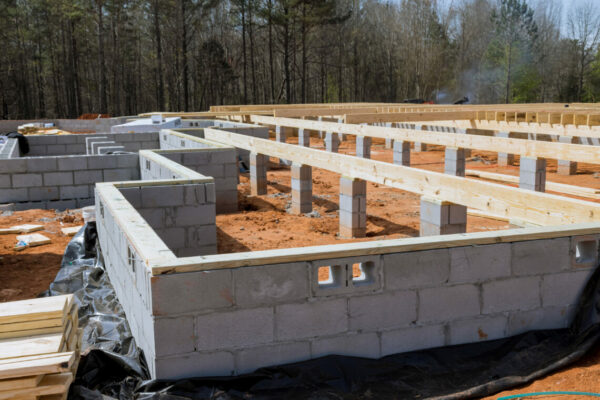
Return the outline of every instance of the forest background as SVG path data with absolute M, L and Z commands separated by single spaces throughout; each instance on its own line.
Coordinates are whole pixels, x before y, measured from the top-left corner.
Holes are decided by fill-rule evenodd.
M 107 113 L 113 115 L 132 115 L 147 111 L 198 111 L 219 104 L 357 102 L 398 102 L 415 98 L 446 104 L 467 96 L 472 103 L 495 103 L 600 101 L 600 1 L 514 0 L 406 0 L 3 0 L 0 4 L 0 119 L 76 117 L 84 113 Z

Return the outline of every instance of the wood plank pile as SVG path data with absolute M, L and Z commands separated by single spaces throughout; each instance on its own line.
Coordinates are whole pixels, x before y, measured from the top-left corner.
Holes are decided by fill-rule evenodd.
M 81 331 L 78 327 L 78 309 L 72 295 L 65 295 L 4 303 L 0 303 L 0 400 L 8 399 L 25 400 L 58 400 L 67 398 L 69 387 L 75 376 L 79 359 L 79 347 Z

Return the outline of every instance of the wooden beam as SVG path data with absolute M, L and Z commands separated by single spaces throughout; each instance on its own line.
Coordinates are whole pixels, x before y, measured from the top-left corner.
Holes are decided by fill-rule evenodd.
M 206 139 L 224 143 L 256 153 L 281 158 L 324 169 L 351 177 L 378 183 L 399 189 L 431 197 L 435 197 L 458 204 L 504 216 L 549 225 L 583 222 L 600 222 L 600 204 L 517 188 L 476 180 L 471 180 L 460 177 L 351 156 L 241 135 L 223 130 L 208 128 L 204 130 Z
M 144 113 L 137 115 L 140 117 L 150 117 L 153 115 L 161 115 L 164 117 L 179 117 L 185 119 L 204 119 L 225 117 L 232 116 L 243 116 L 251 114 L 262 115 L 273 115 L 273 111 L 255 111 L 251 112 L 243 111 L 227 111 L 223 112 L 154 112 Z
M 304 109 L 279 109 L 274 111 L 274 117 L 286 117 L 295 118 L 302 117 L 333 116 L 363 113 L 377 113 L 379 108 L 330 108 L 326 109 L 322 108 L 308 108 Z
M 525 140 L 527 139 L 497 137 L 416 130 L 412 129 L 393 128 L 319 121 L 304 120 L 287 118 L 278 118 L 258 116 L 251 116 L 252 121 L 259 124 L 309 129 L 315 131 L 328 131 L 353 135 L 424 143 L 452 147 L 472 149 L 513 154 L 519 154 L 526 157 L 538 157 L 583 162 L 595 164 L 600 164 L 600 147 L 565 143 Z
M 454 120 L 458 119 L 463 120 L 470 120 L 476 118 L 476 111 L 449 111 L 445 112 L 426 112 L 404 113 L 393 113 L 359 114 L 345 115 L 345 122 L 354 124 L 367 123 L 400 122 L 426 121 L 449 120 Z

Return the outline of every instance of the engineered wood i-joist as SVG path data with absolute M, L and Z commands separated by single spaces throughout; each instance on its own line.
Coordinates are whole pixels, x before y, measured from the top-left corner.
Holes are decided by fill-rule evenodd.
M 204 132 L 207 139 L 227 143 L 246 150 L 328 170 L 347 176 L 366 180 L 430 197 L 435 197 L 458 204 L 504 216 L 547 225 L 556 225 L 581 222 L 600 222 L 600 204 L 543 193 L 520 189 L 483 181 L 467 179 L 461 177 L 346 155 L 241 135 L 223 130 L 206 128 Z
M 565 143 L 525 140 L 526 139 L 460 134 L 440 132 L 424 131 L 409 129 L 338 123 L 287 118 L 280 118 L 257 116 L 251 116 L 252 121 L 259 124 L 297 128 L 302 128 L 315 131 L 328 131 L 359 136 L 408 141 L 452 147 L 482 150 L 494 152 L 501 152 L 529 157 L 538 157 L 600 164 L 600 147 Z

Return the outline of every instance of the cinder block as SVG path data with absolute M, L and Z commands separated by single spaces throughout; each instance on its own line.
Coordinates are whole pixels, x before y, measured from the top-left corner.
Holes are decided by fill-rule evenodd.
M 384 332 L 381 333 L 381 355 L 384 356 L 430 348 L 440 347 L 445 345 L 444 325 L 429 325 L 427 326 L 418 326 L 410 328 Z
M 153 332 L 155 356 L 159 357 L 167 355 L 190 353 L 195 351 L 195 341 L 194 318 L 190 316 L 181 316 L 174 318 L 155 318 L 153 322 Z
M 86 170 L 82 171 L 74 171 L 74 184 L 78 185 L 79 184 L 92 184 L 98 182 L 103 182 L 103 175 L 102 170 Z
M 176 208 L 175 221 L 176 226 L 190 226 L 214 224 L 216 215 L 215 206 L 214 204 L 199 204 L 201 205 L 189 206 L 180 206 Z
M 337 134 L 330 132 L 326 132 L 325 143 L 326 152 L 327 151 L 332 152 L 336 152 L 336 154 L 339 150 L 339 148 L 340 140 Z
M 173 227 L 160 230 L 157 230 L 156 232 L 166 245 L 173 251 L 177 249 L 185 247 L 186 241 L 186 233 L 184 227 Z
M 508 318 L 502 314 L 498 316 L 487 316 L 471 319 L 452 321 L 449 325 L 449 344 L 454 345 L 499 339 L 506 337 L 506 333 L 508 324 Z
M 42 174 L 13 174 L 12 177 L 12 183 L 14 188 L 18 188 L 35 187 L 42 186 Z M 57 183 L 48 183 L 45 185 L 51 186 Z
M 160 358 L 155 360 L 155 373 L 157 378 L 166 379 L 181 379 L 202 376 L 206 377 L 211 376 L 225 376 L 234 374 L 234 357 L 232 353 L 226 352 L 211 352 L 209 353 L 193 353 L 165 358 Z
M 393 143 L 393 163 L 399 165 L 410 166 L 410 142 L 396 140 Z
M 417 317 L 417 296 L 415 291 L 402 291 L 400 292 L 390 292 L 382 294 L 376 294 L 365 296 L 350 297 L 348 306 L 349 308 L 349 316 L 350 330 L 365 331 L 370 331 L 407 326 L 416 321 Z
M 314 340 L 311 344 L 311 354 L 312 358 L 322 357 L 328 355 L 340 355 L 375 359 L 381 357 L 379 336 L 375 333 L 366 333 L 364 334 L 351 334 L 326 338 L 321 338 Z
M 348 322 L 347 313 L 347 303 L 346 299 L 325 300 L 320 299 L 309 303 L 291 304 L 276 306 L 276 338 L 279 340 L 286 340 L 337 334 L 346 331 Z
M 29 199 L 28 192 L 28 188 L 22 188 L 18 189 L 4 189 L 0 191 L 0 203 L 4 203 L 19 202 L 28 201 Z
M 68 157 L 58 158 L 58 169 L 61 171 L 79 171 L 87 169 L 87 156 L 69 156 Z
M 457 176 L 465 176 L 465 152 L 463 148 L 458 148 L 446 147 L 445 152 L 445 166 L 444 173 Z
M 220 270 L 218 271 L 201 271 L 189 273 L 171 274 L 156 276 L 151 278 L 152 292 L 152 301 L 153 315 L 170 315 L 189 312 L 198 312 L 209 309 L 219 309 L 231 307 L 234 303 L 231 270 Z
M 545 239 L 512 243 L 512 270 L 515 275 L 534 275 L 544 273 L 553 273 L 569 269 L 571 263 L 570 252 L 570 237 Z
M 359 157 L 370 159 L 371 157 L 371 150 L 372 138 L 363 136 L 356 136 L 356 156 Z
M 437 249 L 435 250 L 429 250 L 403 253 L 387 254 L 383 256 L 384 267 L 385 287 L 386 290 L 395 289 L 405 289 L 425 287 L 433 287 L 438 286 L 446 282 L 449 278 L 450 258 L 448 249 Z
M 308 274 L 308 265 L 302 261 L 298 263 L 273 265 L 239 268 L 234 270 L 234 276 L 236 304 L 241 307 L 251 307 L 266 304 L 270 304 L 305 300 L 309 297 Z
M 250 309 L 216 313 L 201 315 L 196 317 L 196 348 L 201 351 L 208 350 L 230 349 L 240 347 L 247 347 L 260 344 L 265 344 L 273 342 L 274 320 L 274 312 L 272 307 L 265 308 Z
M 475 316 L 479 315 L 481 310 L 479 287 L 470 284 L 456 286 L 424 289 L 419 291 L 419 299 L 418 320 L 426 322 L 437 321 L 451 321 L 459 318 Z
M 449 282 L 454 283 L 472 283 L 481 282 L 497 278 L 506 277 L 511 276 L 511 244 L 507 243 L 500 243 L 496 244 L 479 246 L 455 247 L 450 249 L 450 277 Z
M 26 159 L 27 167 L 27 172 L 45 172 L 56 171 L 58 167 L 57 158 L 55 157 L 34 157 Z M 18 170 L 13 172 L 19 172 Z
M 11 174 L 27 172 L 28 168 L 27 159 L 25 158 L 15 158 L 11 159 L 4 159 L 0 160 L 0 173 L 7 173 Z
M 48 155 L 63 155 L 68 154 L 67 150 L 66 145 L 61 144 L 57 144 L 55 145 L 48 145 L 47 148 Z
M 171 227 L 175 224 L 167 224 L 165 220 L 165 214 L 166 208 L 142 208 L 138 209 L 134 204 L 134 206 L 147 223 L 155 230 L 167 227 Z
M 43 173 L 43 180 L 45 186 L 52 186 L 73 185 L 73 172 L 51 172 L 49 173 Z M 14 183 L 14 176 L 13 181 Z
M 129 169 L 131 168 L 135 169 L 139 168 L 139 158 L 138 154 L 119 154 L 116 158 L 117 163 L 116 166 L 118 168 L 125 168 Z
M 11 183 L 11 175 L 7 174 L 4 174 L 0 175 L 0 188 L 11 188 L 12 184 Z
M 59 188 L 55 186 L 53 187 L 33 187 L 29 188 L 29 201 L 36 201 L 59 200 Z
M 549 275 L 544 275 L 542 279 L 542 303 L 543 307 L 554 306 L 568 306 L 578 304 L 580 296 L 594 270 L 583 270 Z
M 137 171 L 131 168 L 120 168 L 118 169 L 105 169 L 103 172 L 105 182 L 125 181 L 137 179 L 139 176 Z
M 236 353 L 236 373 L 240 374 L 253 372 L 258 368 L 278 365 L 302 361 L 310 359 L 310 344 L 307 342 L 294 342 L 292 343 L 286 343 L 242 349 Z
M 512 336 L 533 330 L 554 329 L 558 329 L 565 328 L 569 326 L 575 314 L 576 309 L 573 305 L 569 307 L 565 306 L 563 307 L 546 307 L 528 311 L 517 311 L 510 313 L 509 318 L 507 335 Z
M 566 160 L 558 160 L 557 165 L 557 174 L 560 175 L 572 175 L 576 174 L 577 170 L 577 162 L 570 161 Z
M 159 186 L 143 187 L 142 192 L 142 207 L 167 207 L 180 206 L 184 204 L 183 190 L 183 186 L 179 185 L 171 185 L 169 186 Z
M 73 209 L 77 207 L 77 202 L 74 200 L 58 200 L 54 201 L 48 201 L 45 206 L 49 209 L 64 210 L 69 209 Z
M 63 199 L 86 198 L 90 196 L 89 190 L 87 185 L 80 185 L 76 186 L 60 186 L 60 198 Z
M 482 297 L 483 301 L 482 310 L 482 314 L 490 314 L 500 312 L 518 310 L 529 310 L 537 308 L 541 306 L 540 286 L 540 277 L 522 277 L 490 282 L 482 284 Z
M 202 204 L 206 203 L 206 193 L 204 184 L 194 184 L 190 185 L 183 185 L 184 191 L 184 204 L 189 205 L 195 205 Z
M 186 242 L 188 247 L 196 247 L 214 245 L 216 246 L 217 243 L 216 226 L 214 222 L 212 224 L 206 225 L 194 226 L 187 228 L 187 240 Z

